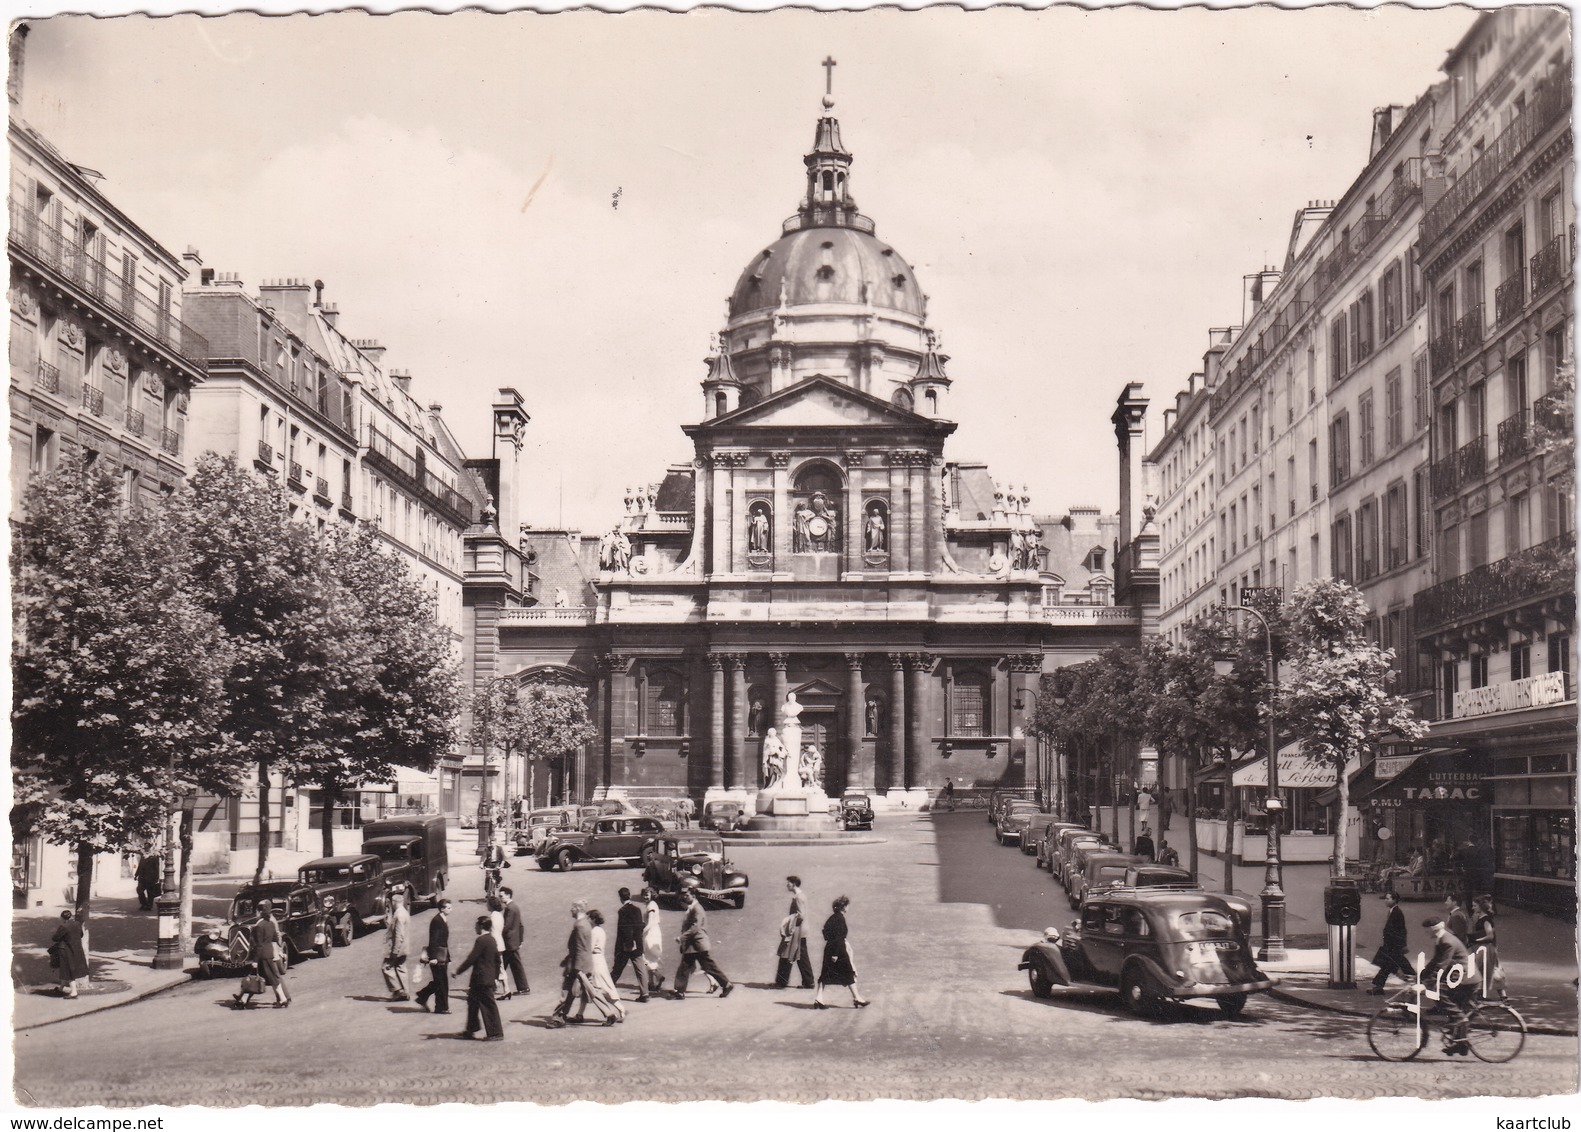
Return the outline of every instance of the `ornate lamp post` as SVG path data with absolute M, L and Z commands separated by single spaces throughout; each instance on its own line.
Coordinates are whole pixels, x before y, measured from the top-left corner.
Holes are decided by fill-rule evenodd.
M 1280 828 L 1283 803 L 1279 796 L 1277 732 L 1275 718 L 1278 689 L 1278 672 L 1270 623 L 1265 615 L 1256 609 L 1245 605 L 1225 605 L 1223 610 L 1248 613 L 1256 617 L 1264 630 L 1267 677 L 1269 689 L 1267 776 L 1268 796 L 1265 807 L 1268 817 L 1264 886 L 1260 894 L 1263 942 L 1257 957 L 1263 960 L 1281 960 L 1287 957 L 1285 942 L 1286 907 L 1282 883 L 1282 863 L 1280 853 Z M 1215 670 L 1220 675 L 1227 675 L 1233 661 L 1226 657 L 1215 659 Z M 1227 801 L 1233 788 L 1233 767 L 1227 763 L 1225 788 Z
M 1044 811 L 1048 811 L 1047 778 L 1045 772 L 1045 757 L 1046 745 L 1041 734 L 1033 736 L 1035 744 L 1034 772 L 1035 776 L 1035 792 L 1040 806 Z M 1037 690 L 1024 688 L 1018 691 L 1013 705 L 1018 712 L 1026 712 L 1029 706 L 1027 697 L 1031 697 L 1031 706 L 1034 712 L 1040 694 Z M 1031 729 L 1023 724 L 1023 734 L 1031 734 Z

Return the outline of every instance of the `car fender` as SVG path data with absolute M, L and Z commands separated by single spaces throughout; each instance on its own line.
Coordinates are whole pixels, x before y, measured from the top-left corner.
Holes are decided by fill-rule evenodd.
M 1046 941 L 1041 941 L 1030 947 L 1024 952 L 1020 968 L 1025 969 L 1037 964 L 1047 972 L 1051 981 L 1065 987 L 1073 984 L 1064 956 L 1057 945 Z
M 1181 982 L 1172 972 L 1167 972 L 1150 956 L 1135 954 L 1126 958 L 1122 966 L 1122 978 L 1126 970 L 1138 968 L 1144 971 L 1158 993 L 1167 996 L 1174 994 Z

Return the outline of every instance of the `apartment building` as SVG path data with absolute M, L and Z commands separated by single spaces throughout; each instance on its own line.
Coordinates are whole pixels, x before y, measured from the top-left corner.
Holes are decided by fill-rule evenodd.
M 1575 239 L 1571 48 L 1567 13 L 1556 8 L 1505 8 L 1480 17 L 1443 65 L 1454 121 L 1430 165 L 1419 249 L 1430 318 L 1431 473 L 1435 584 L 1416 595 L 1414 624 L 1422 648 L 1437 664 L 1438 720 L 1432 725 L 1433 744 L 1465 752 L 1466 790 L 1476 790 L 1480 806 L 1471 814 L 1472 834 L 1491 837 L 1498 900 L 1574 914 L 1576 705 L 1573 672 L 1574 581 L 1573 280 Z M 1444 826 L 1444 835 L 1459 836 L 1464 827 Z

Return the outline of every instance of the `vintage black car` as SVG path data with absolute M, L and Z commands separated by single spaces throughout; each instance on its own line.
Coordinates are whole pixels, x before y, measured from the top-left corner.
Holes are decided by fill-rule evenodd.
M 596 817 L 585 821 L 579 830 L 553 834 L 542 844 L 536 859 L 540 868 L 566 870 L 576 863 L 622 860 L 634 866 L 642 862 L 645 847 L 665 832 L 663 824 L 659 819 L 644 816 L 621 816 Z
M 1129 867 L 1121 886 L 1129 888 L 1167 887 L 1181 889 L 1193 889 L 1201 886 L 1194 873 L 1185 868 L 1148 863 L 1142 863 Z
M 869 830 L 873 828 L 874 814 L 871 798 L 864 794 L 847 794 L 840 799 L 840 820 L 845 830 Z
M 1043 832 L 1038 838 L 1034 849 L 1037 867 L 1053 871 L 1055 854 L 1060 836 L 1066 830 L 1085 830 L 1084 826 L 1079 823 L 1053 821 L 1043 827 Z
M 729 830 L 735 828 L 737 820 L 745 811 L 742 803 L 731 801 L 714 801 L 706 803 L 698 823 L 700 828 L 707 830 Z
M 335 943 L 348 946 L 360 930 L 387 922 L 393 885 L 385 873 L 382 859 L 375 854 L 365 853 L 316 859 L 301 866 L 298 871 L 298 880 L 316 891 L 335 930 Z
M 1082 853 L 1081 869 L 1073 875 L 1069 896 L 1070 906 L 1075 909 L 1090 895 L 1124 884 L 1128 869 L 1132 866 L 1141 863 L 1141 857 L 1114 850 L 1101 852 L 1095 851 Z
M 997 788 L 992 790 L 989 797 L 988 820 L 990 824 L 996 824 L 1004 808 L 1013 802 L 1030 800 L 1030 790 L 1023 788 Z
M 513 833 L 517 856 L 526 855 L 536 856 L 551 835 L 575 830 L 579 825 L 577 809 L 573 807 L 556 807 L 534 810 L 525 815 Z
M 1061 856 L 1061 869 L 1059 875 L 1067 894 L 1074 894 L 1076 887 L 1076 876 L 1084 870 L 1087 857 L 1095 853 L 1110 853 L 1122 851 L 1107 838 L 1101 835 L 1090 835 L 1083 837 L 1076 837 L 1065 844 Z
M 245 886 L 233 896 L 226 925 L 211 929 L 198 939 L 196 949 L 201 973 L 208 978 L 224 970 L 242 970 L 250 965 L 252 953 L 252 931 L 259 918 L 259 907 L 265 900 L 271 904 L 287 950 L 288 961 L 311 955 L 328 956 L 335 944 L 328 914 L 316 891 L 308 885 L 288 880 Z
M 1080 917 L 1065 931 L 1049 927 L 1044 939 L 1027 948 L 1017 968 L 1027 971 L 1032 993 L 1041 998 L 1053 998 L 1054 987 L 1087 984 L 1117 987 L 1127 1008 L 1136 1014 L 1155 1013 L 1165 1002 L 1212 997 L 1227 1018 L 1238 1017 L 1251 994 L 1268 990 L 1278 982 L 1257 969 L 1239 911 L 1217 894 L 1157 889 L 1113 892 L 1086 901 Z
M 1000 815 L 996 825 L 996 839 L 1000 845 L 1020 844 L 1034 820 L 1040 813 L 1038 803 L 1028 800 L 1018 800 L 1001 807 Z
M 723 840 L 715 834 L 693 832 L 671 832 L 656 838 L 648 847 L 644 855 L 644 880 L 656 893 L 672 895 L 679 893 L 686 879 L 696 880 L 699 898 L 711 901 L 732 903 L 738 909 L 744 907 L 749 878 L 725 857 Z

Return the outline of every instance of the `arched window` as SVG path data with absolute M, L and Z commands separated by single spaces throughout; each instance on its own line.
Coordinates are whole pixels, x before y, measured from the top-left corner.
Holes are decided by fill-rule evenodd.
M 832 191 L 834 187 L 833 172 L 825 171 L 822 178 L 823 189 L 826 191 Z
M 925 393 L 926 410 L 929 415 L 936 415 L 938 411 L 938 398 L 937 391 L 933 389 L 927 389 Z
M 989 713 L 988 682 L 982 673 L 968 672 L 956 674 L 951 685 L 951 734 L 961 736 L 982 736 L 989 733 Z
M 649 672 L 646 679 L 646 716 L 644 730 L 646 734 L 656 736 L 670 736 L 686 734 L 686 704 L 684 679 L 678 673 L 667 670 Z
M 892 395 L 892 403 L 901 408 L 909 411 L 913 408 L 914 402 L 913 394 L 906 386 L 898 386 Z
M 716 415 L 721 416 L 725 414 L 727 410 L 727 398 L 724 392 L 718 392 L 715 396 L 715 405 Z

